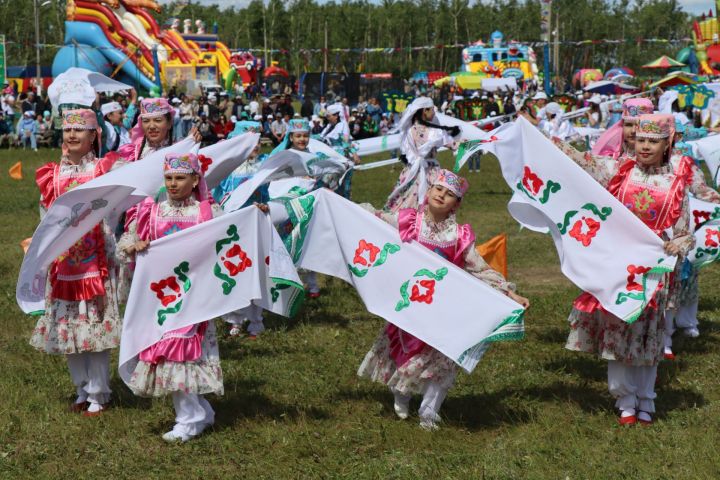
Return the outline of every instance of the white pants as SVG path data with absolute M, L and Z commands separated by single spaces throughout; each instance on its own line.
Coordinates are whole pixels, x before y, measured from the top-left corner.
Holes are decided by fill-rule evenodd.
M 109 367 L 110 359 L 110 351 L 106 350 L 101 352 L 87 352 L 76 354 L 70 354 L 66 355 L 67 360 L 70 373 L 73 383 L 76 387 L 78 398 L 86 397 L 88 402 L 99 404 L 105 404 L 109 402 L 111 390 L 110 387 L 110 371 Z
M 608 361 L 608 386 L 610 394 L 616 398 L 616 407 L 621 410 L 636 409 L 650 413 L 655 412 L 654 400 L 656 396 L 654 389 L 657 372 L 657 366 L 632 366 L 616 361 Z
M 699 299 L 697 299 L 689 305 L 684 305 L 679 307 L 676 318 L 676 323 L 678 328 L 688 329 L 691 328 L 697 328 L 698 324 L 697 315 L 698 309 Z
M 664 347 L 669 350 L 672 346 L 672 336 L 675 331 L 675 323 L 676 311 L 669 309 L 665 311 L 665 319 L 664 342 Z
M 676 329 L 684 329 L 697 328 L 698 324 L 697 316 L 699 299 L 688 305 L 680 306 L 676 312 L 668 309 L 665 313 L 665 325 L 664 342 L 666 348 L 672 348 L 672 335 L 675 333 Z
M 172 397 L 176 415 L 176 424 L 173 429 L 175 432 L 193 436 L 197 435 L 202 432 L 205 427 L 214 423 L 214 412 L 208 401 L 202 395 L 180 392 L 173 392 Z
M 320 290 L 317 281 L 317 276 L 316 272 L 306 271 L 301 274 L 303 282 L 308 286 L 309 293 L 319 293 Z
M 424 392 L 421 404 L 418 413 L 421 418 L 427 418 L 436 421 L 440 419 L 439 412 L 448 392 L 449 388 L 440 386 L 437 382 L 430 382 L 427 387 L 426 391 Z M 396 403 L 408 405 L 412 395 L 404 395 L 391 388 Z
M 263 312 L 263 308 L 252 303 L 249 306 L 223 316 L 223 320 L 234 325 L 241 325 L 247 320 L 249 323 L 247 330 L 250 335 L 257 335 L 265 331 L 262 312 Z

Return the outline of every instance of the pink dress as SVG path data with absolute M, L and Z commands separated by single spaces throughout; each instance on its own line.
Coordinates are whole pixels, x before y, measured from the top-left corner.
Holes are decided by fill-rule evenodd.
M 457 365 L 450 358 L 413 336 L 388 322 L 382 329 L 358 370 L 358 375 L 386 385 L 404 395 L 423 394 L 430 382 L 437 382 L 444 388 L 450 388 L 454 382 L 457 372 Z M 457 225 L 455 215 L 451 215 L 444 221 L 436 223 L 428 219 L 423 209 L 402 209 L 397 214 L 383 213 L 378 214 L 382 219 L 398 227 L 402 241 L 414 240 L 493 287 L 504 292 L 514 290 L 514 286 L 506 281 L 501 274 L 491 269 L 474 248 L 475 235 L 469 224 Z
M 223 394 L 222 372 L 220 365 L 214 325 L 213 321 L 205 321 L 186 327 L 166 332 L 161 340 L 140 353 L 129 384 L 134 393 L 141 396 L 162 396 L 175 391 L 199 394 L 212 393 Z M 123 250 L 139 240 L 154 240 L 188 228 L 208 220 L 221 213 L 219 207 L 206 201 L 200 202 L 191 197 L 183 202 L 164 201 L 158 204 L 147 198 L 138 206 L 136 219 L 131 222 L 127 231 L 118 242 L 118 255 L 126 262 L 131 260 Z

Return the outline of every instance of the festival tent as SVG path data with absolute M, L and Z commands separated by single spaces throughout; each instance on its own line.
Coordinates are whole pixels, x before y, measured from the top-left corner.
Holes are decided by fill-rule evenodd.
M 664 55 L 659 58 L 642 66 L 642 68 L 651 69 L 666 69 L 678 67 L 682 67 L 687 66 L 683 63 L 675 60 L 671 58 L 666 55 Z
M 686 72 L 680 71 L 676 71 L 657 81 L 649 85 L 649 88 L 654 88 L 659 86 L 666 87 L 664 88 L 679 85 L 692 85 L 698 83 L 697 76 Z
M 594 93 L 603 94 L 617 94 L 634 93 L 639 90 L 637 87 L 614 81 L 602 80 L 588 84 L 583 90 Z

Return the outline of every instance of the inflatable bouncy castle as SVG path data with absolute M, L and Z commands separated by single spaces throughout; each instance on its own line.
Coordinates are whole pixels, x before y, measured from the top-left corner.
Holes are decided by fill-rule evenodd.
M 462 71 L 483 74 L 488 77 L 506 78 L 511 77 L 521 80 L 537 79 L 538 70 L 534 51 L 531 47 L 512 41 L 506 43 L 502 32 L 496 31 L 491 34 L 490 44 L 486 44 L 480 40 L 462 50 Z
M 160 6 L 153 0 L 67 0 L 64 47 L 59 50 L 53 62 L 52 75 L 56 76 L 73 66 L 99 72 L 144 90 L 159 91 L 174 85 L 184 90 L 190 90 L 204 84 L 222 84 L 229 90 L 235 82 L 245 84 L 257 81 L 257 73 L 262 67 L 257 59 L 247 52 L 231 53 L 215 34 L 207 34 L 202 20 L 195 21 L 196 32 L 192 32 L 192 22 L 188 18 L 181 33 L 179 19 L 173 19 L 170 27 L 162 29 L 147 10 L 160 11 Z
M 720 47 L 719 28 L 717 16 L 717 12 L 720 7 L 720 0 L 716 0 L 716 14 L 714 18 L 711 10 L 708 16 L 703 15 L 700 20 L 693 23 L 692 34 L 693 40 L 698 66 L 698 71 L 693 73 L 699 73 L 703 75 L 720 75 Z

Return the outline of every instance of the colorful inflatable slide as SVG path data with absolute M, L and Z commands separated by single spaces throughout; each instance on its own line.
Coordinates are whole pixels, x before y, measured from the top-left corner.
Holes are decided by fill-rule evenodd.
M 174 21 L 172 28 L 162 29 L 146 9 L 160 11 L 160 6 L 152 0 L 68 0 L 65 39 L 65 46 L 59 50 L 53 62 L 52 73 L 56 76 L 73 66 L 96 71 L 143 89 L 152 91 L 183 83 L 190 87 L 203 83 L 224 83 L 256 81 L 256 73 L 260 66 L 253 56 L 243 52 L 232 55 L 227 47 L 219 41 L 217 35 L 205 34 L 200 21 L 197 33 L 190 32 L 187 19 L 184 34 L 178 32 L 179 21 Z

